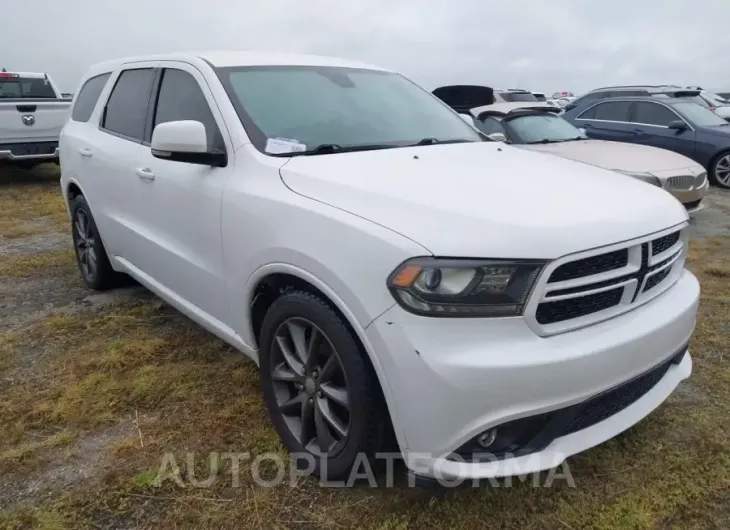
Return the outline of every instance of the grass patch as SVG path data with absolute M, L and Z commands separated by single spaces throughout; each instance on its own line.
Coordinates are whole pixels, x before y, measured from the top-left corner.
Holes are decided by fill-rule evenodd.
M 72 249 L 51 252 L 39 254 L 24 254 L 6 257 L 0 260 L 0 276 L 11 278 L 23 279 L 35 277 L 39 275 L 66 275 L 76 270 L 75 255 Z
M 374 528 L 384 530 L 435 528 L 627 529 L 728 527 L 730 491 L 730 369 L 728 365 L 730 290 L 727 264 L 730 257 L 730 237 L 714 237 L 691 243 L 689 266 L 701 280 L 702 296 L 697 329 L 691 345 L 695 373 L 668 402 L 628 432 L 567 462 L 574 488 L 559 474 L 548 488 L 549 473 L 540 475 L 537 488 L 529 481 L 498 481 L 499 487 L 463 488 L 456 490 L 422 490 L 403 487 L 375 489 L 364 487 L 345 489 L 322 487 L 314 479 L 286 480 L 271 488 L 256 486 L 250 466 L 255 456 L 270 452 L 287 457 L 270 422 L 261 397 L 257 369 L 229 347 L 163 304 L 137 300 L 92 313 L 71 314 L 57 313 L 0 337 L 0 463 L 15 485 L 46 478 L 48 458 L 64 461 L 68 452 L 83 460 L 84 451 L 92 453 L 93 474 L 67 487 L 47 481 L 39 506 L 14 502 L 0 514 L 0 528 L 190 527 L 233 528 Z M 73 254 L 49 253 L 36 261 L 0 262 L 0 275 L 44 274 L 55 277 L 75 269 Z M 33 207 L 14 216 L 31 225 L 35 215 L 50 215 L 40 198 Z M 218 458 L 224 452 L 249 453 L 234 481 L 231 458 Z M 25 351 L 43 351 L 42 359 L 30 368 L 17 361 Z M 259 467 L 263 476 L 277 470 L 265 462 Z M 58 433 L 37 438 L 38 433 Z M 215 479 L 206 485 L 212 470 Z
M 28 171 L 5 167 L 0 170 L 0 236 L 11 239 L 55 231 L 66 232 L 69 221 L 59 184 L 60 173 L 55 165 L 47 164 Z
M 6 450 L 0 453 L 0 469 L 26 462 L 32 459 L 45 450 L 59 447 L 70 444 L 76 439 L 76 434 L 69 432 L 61 432 L 38 441 L 29 442 L 21 444 Z

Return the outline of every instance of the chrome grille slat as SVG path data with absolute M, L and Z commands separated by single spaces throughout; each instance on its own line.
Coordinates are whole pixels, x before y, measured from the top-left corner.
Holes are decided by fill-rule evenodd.
M 694 186 L 696 177 L 693 175 L 683 175 L 670 177 L 667 180 L 670 188 L 676 190 L 689 190 Z
M 538 280 L 525 314 L 526 321 L 539 335 L 547 336 L 594 324 L 630 310 L 659 295 L 678 279 L 684 267 L 688 236 L 685 225 L 625 243 L 576 254 L 574 258 L 567 257 L 557 260 L 547 267 L 542 278 Z
M 680 191 L 687 191 L 699 188 L 704 185 L 707 173 L 703 172 L 697 175 L 682 175 L 669 177 L 667 180 L 667 184 L 670 189 Z

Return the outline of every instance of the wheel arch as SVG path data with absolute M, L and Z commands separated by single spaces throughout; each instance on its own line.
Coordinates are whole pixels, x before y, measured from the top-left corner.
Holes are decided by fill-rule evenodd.
M 260 268 L 249 278 L 245 293 L 246 307 L 248 311 L 245 320 L 248 324 L 251 342 L 258 351 L 258 335 L 265 311 L 278 296 L 287 289 L 298 289 L 313 293 L 323 298 L 340 316 L 361 345 L 365 359 L 371 366 L 378 380 L 399 446 L 404 451 L 407 447 L 405 434 L 400 427 L 401 423 L 398 418 L 397 406 L 384 369 L 367 337 L 365 330 L 367 324 L 363 326 L 353 310 L 349 306 L 333 289 L 319 278 L 310 272 L 291 264 L 279 263 L 271 263 Z
M 69 219 L 71 216 L 71 212 L 70 205 L 74 198 L 80 195 L 84 197 L 88 204 L 88 198 L 84 192 L 82 187 L 76 179 L 68 179 L 68 181 L 63 183 L 62 192 L 67 209 L 67 213 L 69 214 Z

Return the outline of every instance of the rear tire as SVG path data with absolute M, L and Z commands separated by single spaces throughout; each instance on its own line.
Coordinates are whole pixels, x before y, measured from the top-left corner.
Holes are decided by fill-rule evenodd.
M 293 454 L 300 455 L 314 465 L 313 473 L 323 479 L 343 478 L 357 463 L 357 471 L 363 472 L 363 456 L 372 467 L 374 454 L 383 447 L 390 421 L 377 377 L 367 361 L 357 338 L 335 310 L 322 298 L 304 291 L 294 290 L 285 293 L 275 300 L 265 315 L 261 328 L 259 364 L 264 397 L 272 421 L 285 447 Z
M 726 151 L 721 153 L 714 159 L 709 168 L 708 173 L 711 182 L 721 188 L 726 189 L 730 189 L 730 151 Z
M 92 289 L 102 291 L 115 287 L 120 276 L 112 268 L 89 206 L 83 195 L 78 195 L 71 200 L 70 205 L 72 223 L 72 235 L 78 267 L 87 286 Z

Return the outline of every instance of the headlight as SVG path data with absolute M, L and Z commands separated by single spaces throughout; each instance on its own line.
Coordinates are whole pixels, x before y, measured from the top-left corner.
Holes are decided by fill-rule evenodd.
M 615 171 L 634 178 L 654 185 L 659 187 L 663 187 L 662 186 L 660 179 L 650 173 L 640 172 L 634 172 L 619 170 L 613 170 Z
M 497 317 L 521 315 L 532 288 L 545 262 L 530 260 L 493 260 L 445 259 L 424 257 L 408 260 L 398 267 L 388 278 L 388 286 L 397 302 L 408 311 L 425 316 L 452 317 Z

